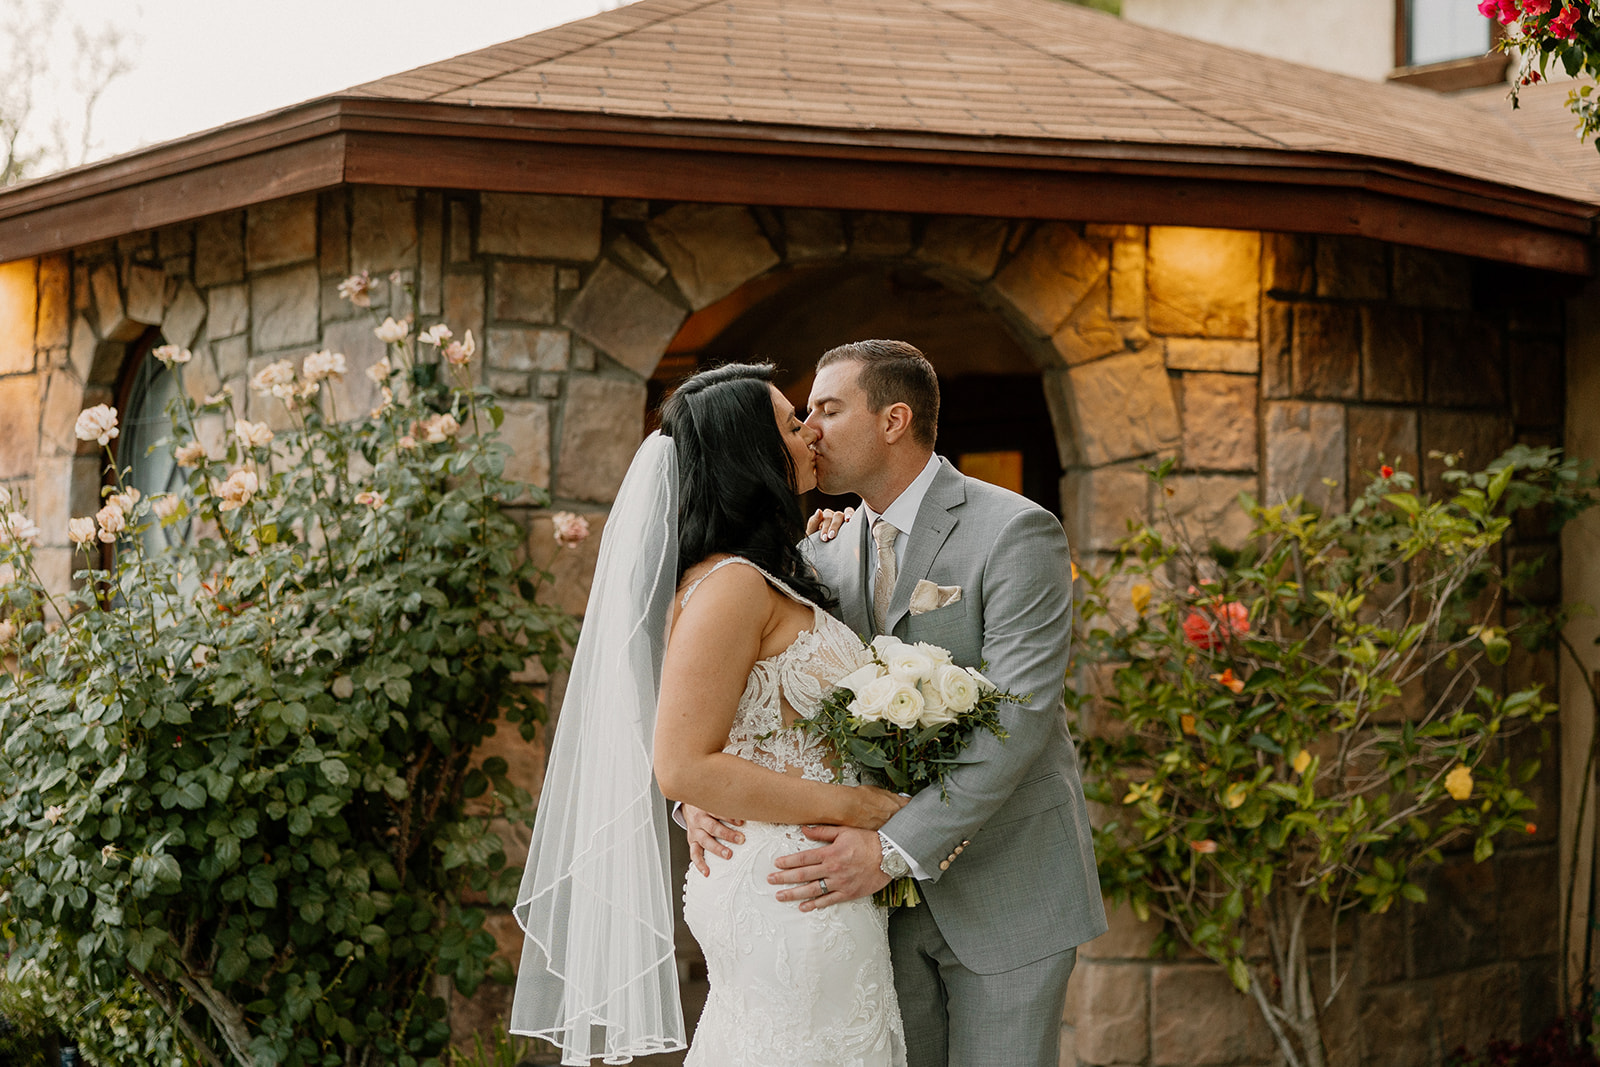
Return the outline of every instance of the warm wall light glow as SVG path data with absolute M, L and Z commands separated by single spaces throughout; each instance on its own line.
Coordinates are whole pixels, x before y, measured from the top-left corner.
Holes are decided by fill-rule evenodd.
M 957 466 L 963 474 L 1021 494 L 1023 490 L 1023 453 L 1019 451 L 995 451 L 990 452 L 963 453 L 958 457 Z
M 37 261 L 31 259 L 0 263 L 0 374 L 33 370 L 33 351 L 36 304 Z

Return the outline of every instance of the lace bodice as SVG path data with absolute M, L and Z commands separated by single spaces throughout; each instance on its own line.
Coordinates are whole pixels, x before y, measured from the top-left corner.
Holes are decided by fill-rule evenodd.
M 821 740 L 784 727 L 784 702 L 800 717 L 810 716 L 837 681 L 864 663 L 869 653 L 849 627 L 754 563 L 742 557 L 730 557 L 719 562 L 684 590 L 680 603 L 685 606 L 700 583 L 721 567 L 737 562 L 757 569 L 776 589 L 813 610 L 813 624 L 777 655 L 758 661 L 751 670 L 723 751 L 781 773 L 798 768 L 805 779 L 834 782 L 833 750 Z M 843 782 L 859 785 L 859 769 L 846 762 Z

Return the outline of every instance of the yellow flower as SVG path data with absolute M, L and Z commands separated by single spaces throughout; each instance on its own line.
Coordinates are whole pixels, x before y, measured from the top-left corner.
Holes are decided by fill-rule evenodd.
M 1146 799 L 1152 802 L 1158 802 L 1163 794 L 1163 789 L 1154 787 L 1154 783 L 1147 781 L 1145 782 L 1131 783 L 1129 789 L 1122 802 L 1126 805 L 1133 804 Z
M 1445 787 L 1450 796 L 1457 801 L 1465 801 L 1471 796 L 1473 785 L 1473 779 L 1471 771 L 1465 764 L 1457 764 L 1447 775 L 1445 779 Z
M 1293 770 L 1298 774 L 1304 774 L 1311 762 L 1312 758 L 1310 752 L 1302 748 L 1294 757 L 1292 763 Z
M 1131 603 L 1136 612 L 1142 615 L 1147 609 L 1151 600 L 1152 588 L 1149 584 L 1139 583 L 1132 586 L 1129 593 Z
M 1079 568 L 1075 561 L 1070 563 L 1070 568 L 1071 578 L 1074 582 L 1078 580 L 1080 573 Z
M 1196 717 L 1191 714 L 1180 714 L 1180 726 L 1183 733 L 1187 735 L 1192 735 L 1196 734 Z
M 1244 804 L 1247 793 L 1247 786 L 1241 782 L 1229 786 L 1223 797 L 1223 804 L 1230 809 L 1236 809 Z

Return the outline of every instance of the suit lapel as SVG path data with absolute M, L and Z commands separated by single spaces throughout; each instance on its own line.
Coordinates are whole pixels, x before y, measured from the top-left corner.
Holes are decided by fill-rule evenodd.
M 868 573 L 866 568 L 872 556 L 866 549 L 869 540 L 864 511 L 858 506 L 855 514 L 834 540 L 819 548 L 830 557 L 825 578 L 838 601 L 837 612 L 842 621 L 858 634 L 873 635 L 871 606 L 868 597 Z
M 926 579 L 935 558 L 958 521 L 950 511 L 965 502 L 964 477 L 945 459 L 941 457 L 940 468 L 921 503 L 898 575 L 888 611 L 887 630 L 892 633 L 898 623 L 908 612 L 912 592 L 919 581 Z

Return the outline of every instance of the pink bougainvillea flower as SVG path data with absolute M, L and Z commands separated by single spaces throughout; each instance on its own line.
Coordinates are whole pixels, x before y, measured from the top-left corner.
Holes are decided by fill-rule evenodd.
M 1545 14 L 1550 10 L 1553 0 L 1522 0 L 1523 13 L 1527 16 L 1534 17 Z
M 1548 29 L 1553 36 L 1559 39 L 1570 40 L 1576 35 L 1575 24 L 1581 16 L 1579 8 L 1575 3 L 1564 8 L 1549 24 Z

